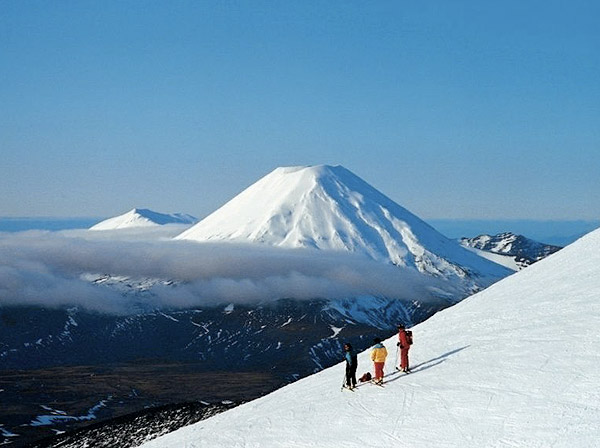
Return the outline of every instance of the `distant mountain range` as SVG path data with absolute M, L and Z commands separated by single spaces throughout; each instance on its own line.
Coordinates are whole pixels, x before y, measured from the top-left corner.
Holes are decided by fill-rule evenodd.
M 104 362 L 120 362 L 137 357 L 156 356 L 181 360 L 206 358 L 214 368 L 240 363 L 249 368 L 265 362 L 265 355 L 272 363 L 299 340 L 311 355 L 298 356 L 281 375 L 290 379 L 324 367 L 336 359 L 339 338 L 349 338 L 361 346 L 361 337 L 371 329 L 391 331 L 398 322 L 413 324 L 510 274 L 510 270 L 475 254 L 437 232 L 423 221 L 344 168 L 323 166 L 278 168 L 248 188 L 212 214 L 175 238 L 197 242 L 245 243 L 352 253 L 436 280 L 436 287 L 426 301 L 418 296 L 401 298 L 367 295 L 334 300 L 324 296 L 296 303 L 285 295 L 269 303 L 248 304 L 223 312 L 223 306 L 173 312 L 166 310 L 135 316 L 98 316 L 76 308 L 51 312 L 29 308 L 4 311 L 0 326 L 0 356 L 3 368 L 30 368 L 71 363 L 93 363 L 99 352 Z M 179 278 L 137 279 L 119 275 L 82 272 L 81 276 L 101 288 L 115 288 L 128 300 L 143 300 L 157 288 L 171 288 L 176 296 Z M 193 221 L 189 215 L 166 215 L 143 209 L 133 209 L 128 213 L 102 222 L 92 228 L 105 230 Z M 32 328 L 19 326 L 24 321 L 38 322 Z M 287 339 L 291 329 L 295 329 L 294 340 Z M 242 346 L 236 345 L 240 337 L 247 342 Z
M 313 354 L 299 357 L 281 375 L 289 379 L 326 366 L 337 356 L 335 348 L 339 338 L 353 339 L 360 345 L 360 337 L 371 329 L 390 331 L 399 322 L 413 324 L 510 274 L 510 270 L 477 255 L 444 236 L 343 167 L 316 166 L 279 168 L 248 188 L 221 208 L 177 237 L 179 241 L 258 244 L 351 253 L 436 280 L 436 288 L 425 302 L 422 297 L 383 297 L 371 295 L 333 300 L 327 297 L 315 297 L 298 303 L 285 296 L 267 303 L 237 305 L 228 312 L 217 306 L 171 312 L 164 310 L 136 316 L 98 316 L 76 308 L 41 313 L 30 308 L 4 312 L 0 327 L 0 358 L 5 368 L 29 368 L 70 363 L 93 363 L 99 352 L 105 362 L 120 362 L 136 357 L 159 356 L 183 361 L 204 358 L 222 366 L 240 362 L 249 368 L 264 362 L 266 356 L 273 361 L 289 347 L 297 346 L 286 338 L 292 328 L 301 330 L 295 337 Z M 176 296 L 180 278 L 138 279 L 118 275 L 82 272 L 81 276 L 101 288 L 114 288 L 128 300 L 143 300 L 157 288 L 171 288 Z M 120 229 L 140 225 L 158 225 L 174 222 L 191 222 L 189 215 L 166 215 L 142 209 L 135 209 L 125 214 L 105 221 L 92 229 Z M 30 330 L 19 325 L 28 313 L 36 325 Z M 239 337 L 247 341 L 243 347 L 234 344 Z
M 516 234 L 525 235 L 529 238 L 547 244 L 564 247 L 572 243 L 586 234 L 600 227 L 600 220 L 544 220 L 522 219 L 447 219 L 431 219 L 427 222 L 445 235 L 453 239 L 483 234 L 494 235 L 508 231 Z
M 563 247 L 573 242 L 584 235 L 600 226 L 600 221 L 584 220 L 571 221 L 541 220 L 480 220 L 458 219 L 427 219 L 428 223 L 441 233 L 452 239 L 456 239 L 466 236 L 484 234 L 494 235 L 509 230 L 516 234 L 526 235 L 531 239 L 549 244 Z M 0 217 L 0 232 L 18 232 L 37 229 L 42 230 L 57 231 L 73 229 L 86 229 L 100 222 L 102 218 L 94 217 Z
M 499 255 L 510 261 L 505 264 L 501 258 L 496 257 L 491 259 L 498 263 L 511 267 L 511 262 L 517 268 L 512 268 L 518 270 L 528 266 L 558 251 L 562 247 L 542 243 L 532 240 L 521 235 L 517 235 L 510 232 L 505 232 L 493 236 L 484 234 L 473 238 L 462 238 L 458 241 L 465 247 L 476 249 L 489 253 Z M 479 253 L 483 256 L 487 255 Z

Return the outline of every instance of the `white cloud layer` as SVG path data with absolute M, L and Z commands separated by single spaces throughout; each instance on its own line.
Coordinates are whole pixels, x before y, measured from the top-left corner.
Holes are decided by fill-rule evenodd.
M 88 232 L 33 232 L 0 234 L 0 306 L 21 305 L 39 305 L 49 307 L 79 306 L 98 312 L 123 314 L 158 309 L 181 309 L 215 305 L 221 303 L 252 303 L 279 299 L 350 298 L 370 295 L 426 301 L 431 298 L 430 290 L 441 286 L 438 282 L 412 271 L 343 253 L 308 250 L 289 250 L 251 245 L 203 244 L 185 241 L 132 239 L 122 240 L 93 235 Z M 147 294 L 123 294 L 122 289 L 109 286 L 93 284 L 85 274 L 121 276 L 137 279 L 176 280 L 176 286 L 155 284 Z

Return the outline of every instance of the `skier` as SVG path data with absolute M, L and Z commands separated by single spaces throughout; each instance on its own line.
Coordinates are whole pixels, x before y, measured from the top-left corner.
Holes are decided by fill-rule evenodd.
M 387 351 L 385 347 L 381 342 L 381 338 L 375 338 L 373 342 L 375 344 L 371 353 L 371 359 L 374 363 L 374 368 L 375 372 L 374 379 L 374 383 L 379 385 L 383 385 L 383 375 L 384 377 L 383 369 L 387 355 Z
M 398 336 L 399 340 L 396 345 L 400 348 L 401 361 L 398 369 L 406 373 L 410 373 L 409 364 L 408 354 L 410 347 L 412 343 L 412 332 L 406 330 L 404 324 L 398 324 Z
M 345 343 L 343 347 L 345 356 L 346 364 L 346 383 L 345 387 L 352 390 L 356 387 L 356 372 L 358 363 L 357 362 L 357 356 L 354 352 L 352 347 L 350 343 Z

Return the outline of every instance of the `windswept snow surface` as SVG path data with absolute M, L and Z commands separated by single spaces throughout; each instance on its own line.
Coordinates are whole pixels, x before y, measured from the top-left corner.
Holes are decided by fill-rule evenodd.
M 345 365 L 340 364 L 285 387 L 271 394 L 147 443 L 145 447 L 370 447 L 378 446 L 427 447 L 597 447 L 600 439 L 600 371 L 598 364 L 600 349 L 600 230 L 596 230 L 559 252 L 434 316 L 413 329 L 415 343 L 411 351 L 412 374 L 406 375 L 394 372 L 395 337 L 384 342 L 389 351 L 384 388 L 368 384 L 362 385 L 354 392 L 340 391 Z M 359 374 L 372 369 L 366 352 L 359 355 Z
M 164 214 L 155 212 L 151 210 L 135 208 L 124 214 L 115 217 L 107 219 L 91 227 L 89 230 L 110 230 L 134 228 L 140 227 L 157 226 L 169 224 L 193 224 L 197 222 L 196 218 L 190 215 L 178 213 L 174 214 Z
M 467 250 L 456 242 L 445 237 L 423 221 L 342 166 L 317 166 L 279 167 L 249 187 L 219 209 L 176 238 L 199 241 L 220 241 L 244 243 L 260 243 L 281 247 L 347 251 L 361 254 L 373 259 L 417 270 L 422 273 L 454 280 L 468 285 L 470 290 L 484 287 L 510 274 L 510 271 Z

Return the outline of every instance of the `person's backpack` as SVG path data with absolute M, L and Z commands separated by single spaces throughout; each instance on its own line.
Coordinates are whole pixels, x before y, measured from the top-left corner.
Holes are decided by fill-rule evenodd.
M 407 339 L 409 345 L 412 345 L 413 343 L 413 338 L 412 331 L 410 330 L 405 330 Z
M 366 382 L 370 381 L 372 377 L 370 373 L 371 372 L 368 372 L 364 374 L 359 378 L 360 383 L 361 382 Z

